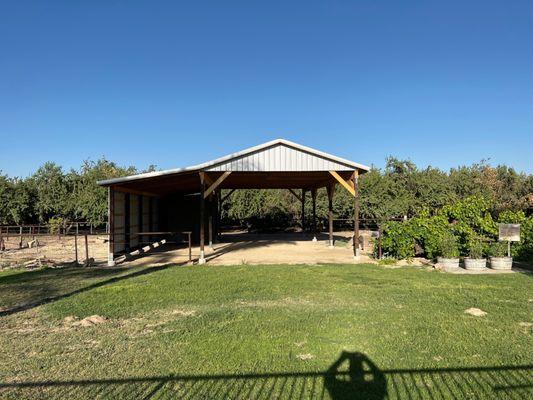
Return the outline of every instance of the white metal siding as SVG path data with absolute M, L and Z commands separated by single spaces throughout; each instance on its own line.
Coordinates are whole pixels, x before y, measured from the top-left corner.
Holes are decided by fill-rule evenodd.
M 230 160 L 214 166 L 207 168 L 207 170 L 214 171 L 256 172 L 274 172 L 297 171 L 328 171 L 333 170 L 340 171 L 353 170 L 354 168 L 340 163 L 281 144 L 280 144 Z

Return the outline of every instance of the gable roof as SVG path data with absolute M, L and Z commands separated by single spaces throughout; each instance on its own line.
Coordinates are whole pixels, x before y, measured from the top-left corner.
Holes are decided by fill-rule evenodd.
M 230 171 L 253 172 L 292 171 L 345 171 L 358 169 L 362 172 L 368 171 L 369 167 L 283 139 L 277 139 L 197 165 L 181 168 L 158 171 L 99 181 L 97 183 L 104 186 L 109 185 L 143 179 L 187 172 L 202 171 Z

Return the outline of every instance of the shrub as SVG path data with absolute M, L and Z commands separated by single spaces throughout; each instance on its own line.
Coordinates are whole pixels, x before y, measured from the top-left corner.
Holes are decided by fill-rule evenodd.
M 483 258 L 484 248 L 482 241 L 479 239 L 474 239 L 470 242 L 469 257 L 473 259 L 479 259 Z
M 415 241 L 417 236 L 413 228 L 413 224 L 409 221 L 403 222 L 393 221 L 386 223 L 383 230 L 382 247 L 383 253 L 385 257 L 392 257 L 398 259 L 408 259 L 415 256 Z M 373 248 L 377 251 L 377 247 Z
M 506 257 L 507 255 L 507 244 L 504 242 L 495 242 L 493 243 L 492 243 L 489 249 L 489 255 L 493 257 Z
M 459 257 L 459 250 L 456 238 L 452 233 L 448 233 L 442 237 L 439 243 L 439 252 L 442 257 L 447 258 L 455 258 Z

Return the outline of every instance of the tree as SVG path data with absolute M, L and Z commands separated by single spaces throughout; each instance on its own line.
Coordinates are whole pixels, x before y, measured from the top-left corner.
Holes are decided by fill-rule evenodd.
M 50 218 L 64 216 L 68 208 L 69 198 L 71 191 L 61 167 L 52 162 L 46 162 L 43 166 L 39 168 L 35 174 L 31 176 L 29 182 L 34 188 L 36 192 L 36 198 L 35 209 L 39 222 L 43 223 L 47 222 Z
M 118 166 L 114 163 L 103 158 L 96 161 L 86 160 L 83 164 L 79 171 L 72 170 L 68 175 L 67 181 L 70 182 L 72 189 L 72 194 L 68 203 L 67 208 L 72 219 L 86 221 L 96 224 L 100 224 L 105 222 L 107 218 L 107 189 L 97 185 L 97 181 L 135 174 L 137 170 L 131 166 L 126 168 Z

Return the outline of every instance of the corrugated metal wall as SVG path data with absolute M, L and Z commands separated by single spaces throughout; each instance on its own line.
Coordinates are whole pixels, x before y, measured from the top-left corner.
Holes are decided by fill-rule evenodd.
M 214 166 L 206 169 L 212 171 L 258 172 L 308 171 L 353 170 L 353 168 L 340 163 L 283 145 L 277 145 L 272 147 L 220 164 Z

